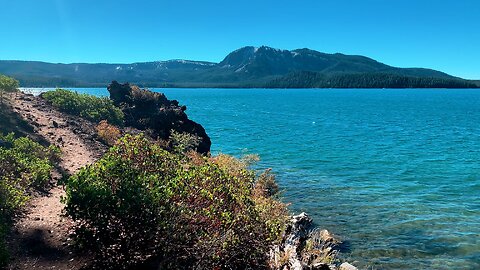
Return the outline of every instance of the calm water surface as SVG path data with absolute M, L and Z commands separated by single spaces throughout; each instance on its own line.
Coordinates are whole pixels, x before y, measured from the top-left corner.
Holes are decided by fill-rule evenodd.
M 284 201 L 292 203 L 291 209 L 296 212 L 305 211 L 312 215 L 318 225 L 328 229 L 346 240 L 349 251 L 343 255 L 360 267 L 378 269 L 480 269 L 480 91 L 470 90 L 275 90 L 253 89 L 161 89 L 171 99 L 176 99 L 188 107 L 187 114 L 205 127 L 213 142 L 212 151 L 238 155 L 255 152 L 261 156 L 260 168 L 273 168 L 278 175 L 278 181 L 285 190 Z M 91 94 L 108 95 L 105 89 L 76 89 Z

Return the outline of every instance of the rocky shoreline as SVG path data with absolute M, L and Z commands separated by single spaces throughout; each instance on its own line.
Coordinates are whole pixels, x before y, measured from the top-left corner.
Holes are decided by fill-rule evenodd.
M 94 124 L 80 118 L 59 112 L 43 99 L 29 94 L 18 93 L 11 95 L 11 107 L 17 113 L 33 127 L 33 133 L 43 138 L 51 144 L 59 146 L 66 155 L 59 168 L 68 174 L 72 174 L 84 166 L 91 163 L 100 158 L 107 148 L 96 136 Z M 290 269 L 301 270 L 305 269 L 346 270 L 358 270 L 352 265 L 345 262 L 340 265 L 336 258 L 340 250 L 341 241 L 326 230 L 318 230 L 313 227 L 313 221 L 305 212 L 290 218 L 282 239 L 281 243 L 272 247 L 269 252 L 270 264 L 271 269 L 285 270 Z M 69 245 L 68 226 L 46 228 L 46 234 L 53 231 L 58 231 L 51 244 L 67 255 L 61 258 L 56 262 L 47 259 L 59 255 L 30 252 L 28 249 L 21 252 L 15 243 L 24 238 L 28 239 L 29 232 L 35 230 L 38 222 L 48 225 L 49 221 L 36 218 L 45 215 L 37 211 L 52 211 L 48 209 L 42 210 L 43 205 L 52 205 L 52 200 L 56 200 L 51 217 L 53 226 L 57 226 L 64 221 L 61 213 L 62 209 L 58 198 L 64 195 L 64 190 L 54 182 L 54 187 L 49 196 L 41 196 L 32 201 L 31 208 L 31 213 L 18 223 L 23 226 L 11 240 L 12 245 L 18 254 L 12 254 L 19 257 L 12 265 L 11 269 L 26 269 L 48 267 L 54 267 L 58 269 L 78 269 L 87 265 L 84 255 L 76 255 Z M 179 126 L 182 131 L 196 134 L 205 139 L 204 149 L 210 148 L 210 140 L 201 126 L 187 118 L 183 108 L 175 101 L 169 101 L 163 96 L 156 96 L 154 103 L 167 102 L 173 113 L 159 111 L 155 114 L 149 115 L 156 106 L 141 108 L 136 114 L 151 118 L 155 123 L 161 116 L 171 120 L 173 115 L 180 118 Z M 128 85 L 113 84 L 109 89 L 111 93 L 122 92 L 126 96 L 130 96 L 130 100 L 115 100 L 127 112 L 135 109 L 139 105 L 132 102 L 134 95 L 141 95 L 143 90 L 137 89 Z M 149 130 L 155 134 L 159 135 L 171 129 Z M 185 127 L 184 123 L 191 123 Z M 136 122 L 130 125 L 135 127 Z M 44 250 L 50 252 L 55 252 L 51 250 Z
M 339 264 L 336 258 L 340 250 L 341 241 L 327 230 L 321 230 L 313 227 L 313 220 L 304 211 L 301 214 L 292 216 L 285 231 L 281 245 L 275 245 L 270 251 L 270 259 L 273 263 L 274 269 L 285 270 L 359 270 L 354 266 L 347 262 Z

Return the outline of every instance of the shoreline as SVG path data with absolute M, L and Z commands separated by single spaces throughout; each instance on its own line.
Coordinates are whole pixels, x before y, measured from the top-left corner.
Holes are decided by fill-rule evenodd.
M 425 267 L 429 264 L 439 265 L 459 262 L 459 270 L 463 264 L 476 268 L 475 253 L 475 239 L 461 235 L 478 234 L 478 229 L 470 225 L 478 219 L 469 214 L 476 191 L 470 188 L 457 196 L 444 196 L 446 191 L 455 192 L 456 188 L 447 185 L 459 178 L 466 186 L 475 185 L 477 145 L 472 139 L 476 131 L 472 121 L 479 118 L 476 110 L 479 98 L 478 91 L 465 91 L 446 90 L 390 91 L 375 90 L 366 92 L 350 91 L 283 91 L 284 95 L 277 95 L 275 90 L 241 91 L 217 91 L 171 90 L 166 95 L 188 105 L 187 113 L 200 123 L 205 123 L 214 137 L 214 150 L 241 156 L 245 148 L 256 149 L 261 158 L 262 168 L 272 167 L 278 172 L 281 186 L 285 188 L 285 202 L 293 202 L 292 209 L 297 213 L 304 211 L 312 215 L 316 223 L 348 240 L 350 253 L 358 261 L 387 269 L 405 269 L 414 264 Z M 437 199 L 425 200 L 433 196 L 452 202 L 452 207 L 446 207 Z M 455 149 L 447 150 L 445 141 L 457 141 Z M 441 255 L 434 255 L 430 247 L 433 242 Z M 442 127 L 436 124 L 442 116 L 448 116 Z M 465 162 L 450 162 L 448 156 L 457 159 L 466 158 Z M 415 204 L 416 201 L 429 202 L 430 208 Z M 463 109 L 473 112 L 468 118 L 463 117 Z M 463 127 L 470 135 L 454 132 Z M 452 250 L 449 240 L 462 250 Z M 385 259 L 383 254 L 394 254 L 391 259 Z M 438 150 L 449 154 L 437 157 Z M 415 254 L 420 254 L 423 259 L 415 259 Z M 257 116 L 254 121 L 250 116 L 253 112 Z M 462 226 L 458 228 L 451 221 Z M 426 145 L 436 145 L 432 149 Z M 323 206 L 325 210 L 316 210 Z M 432 157 L 441 158 L 435 161 Z
M 34 263 L 37 267 L 42 265 L 59 269 L 74 269 L 85 266 L 86 262 L 90 260 L 69 251 L 69 245 L 65 245 L 69 229 L 58 227 L 52 228 L 48 226 L 58 226 L 66 220 L 52 220 L 60 217 L 60 212 L 63 208 L 59 203 L 59 198 L 64 195 L 64 191 L 57 186 L 55 182 L 51 182 L 53 187 L 48 196 L 35 196 L 28 206 L 27 215 L 18 220 L 16 232 L 9 241 L 13 252 L 12 256 L 17 259 L 9 266 L 16 269 L 30 269 Z M 34 127 L 34 131 L 51 143 L 60 146 L 65 154 L 61 167 L 71 174 L 87 164 L 92 162 L 99 157 L 91 159 L 90 154 L 77 156 L 88 158 L 84 161 L 69 157 L 69 153 L 75 153 L 75 155 L 90 147 L 92 143 L 88 141 L 90 137 L 88 129 L 89 124 L 85 122 L 76 129 L 75 133 L 87 135 L 86 146 L 69 150 L 74 133 L 66 134 L 65 130 L 70 128 L 70 123 L 80 120 L 59 112 L 42 101 L 41 98 L 22 93 L 17 93 L 12 96 L 13 102 L 12 106 L 17 113 Z M 22 238 L 28 238 L 31 231 L 38 227 L 37 222 L 41 222 L 42 229 L 47 234 L 54 232 L 56 236 L 52 238 L 48 245 L 56 246 L 58 250 L 68 249 L 64 252 L 57 253 L 47 249 L 39 253 L 28 251 L 33 246 L 25 246 L 20 249 L 14 244 L 23 242 Z M 296 222 L 292 221 L 292 228 L 298 228 L 285 237 L 293 240 L 286 240 L 286 246 L 278 246 L 273 254 L 279 254 L 280 251 L 293 250 L 304 246 L 309 237 L 306 233 L 310 231 L 312 221 L 310 220 L 301 226 L 296 226 Z M 305 265 L 300 257 L 291 257 L 292 269 L 322 269 L 327 266 L 322 263 L 314 267 Z M 338 241 L 327 232 L 326 236 L 322 240 L 328 253 L 335 252 Z M 331 264 L 329 269 L 357 269 L 355 268 L 344 268 L 350 264 L 344 264 L 339 268 Z M 47 218 L 40 213 L 44 211 L 54 214 Z M 52 256 L 56 258 L 52 261 L 45 261 L 40 258 L 51 258 Z M 70 254 L 63 260 L 60 254 Z M 43 242 L 42 237 L 32 241 Z M 50 207 L 45 209 L 39 206 L 44 205 Z M 28 254 L 33 254 L 34 258 L 30 258 Z M 297 254 L 289 251 L 288 254 Z M 60 119 L 64 117 L 71 120 Z M 99 150 L 98 146 L 92 147 Z

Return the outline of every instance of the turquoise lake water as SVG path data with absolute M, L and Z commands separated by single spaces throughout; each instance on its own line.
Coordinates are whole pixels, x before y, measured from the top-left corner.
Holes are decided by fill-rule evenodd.
M 212 139 L 212 153 L 222 152 L 238 156 L 247 153 L 256 153 L 261 157 L 260 168 L 273 168 L 284 191 L 284 201 L 291 203 L 291 209 L 296 213 L 305 211 L 313 217 L 317 225 L 339 235 L 346 243 L 344 257 L 362 268 L 375 269 L 480 269 L 480 90 L 337 90 L 195 89 L 161 89 L 169 98 L 178 100 L 187 107 L 189 117 L 203 125 Z M 106 89 L 76 89 L 90 94 L 107 95 Z

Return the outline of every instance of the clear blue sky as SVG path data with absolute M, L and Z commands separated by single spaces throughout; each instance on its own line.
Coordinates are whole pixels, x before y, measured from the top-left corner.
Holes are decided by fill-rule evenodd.
M 66 63 L 77 62 L 105 62 L 126 63 L 144 61 L 179 59 L 203 60 L 218 62 L 230 51 L 249 45 L 259 46 L 264 45 L 282 49 L 309 48 L 324 52 L 365 55 L 390 65 L 402 67 L 424 67 L 436 69 L 461 77 L 480 79 L 480 0 L 264 0 L 234 0 L 160 0 L 156 1 L 122 0 L 0 0 L 0 59 L 35 60 Z

